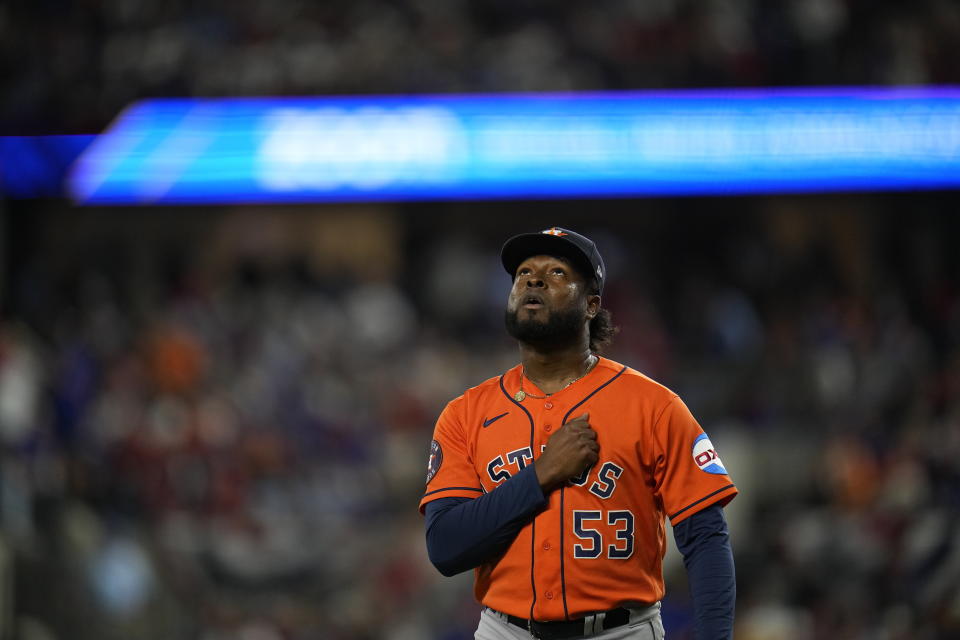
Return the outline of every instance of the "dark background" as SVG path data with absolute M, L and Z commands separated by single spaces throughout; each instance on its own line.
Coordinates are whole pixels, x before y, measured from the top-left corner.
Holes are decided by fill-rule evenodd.
M 78 208 L 60 199 L 3 201 L 0 339 L 0 637 L 36 640 L 76 638 L 470 639 L 478 613 L 467 575 L 445 580 L 427 563 L 418 506 L 433 421 L 448 399 L 515 364 L 517 350 L 501 329 L 508 282 L 496 255 L 508 236 L 560 224 L 594 237 L 609 267 L 604 301 L 622 330 L 609 354 L 680 392 L 710 435 L 742 493 L 727 509 L 738 566 L 738 640 L 951 638 L 960 634 L 960 279 L 958 193 L 906 192 L 741 197 L 164 208 Z M 131 100 L 150 96 L 287 95 L 825 85 L 927 85 L 960 80 L 960 7 L 954 2 L 777 1 L 645 2 L 183 2 L 93 1 L 10 2 L 0 10 L 0 132 L 7 134 L 97 133 Z M 670 552 L 665 617 L 669 638 L 689 638 L 690 612 L 682 563 Z

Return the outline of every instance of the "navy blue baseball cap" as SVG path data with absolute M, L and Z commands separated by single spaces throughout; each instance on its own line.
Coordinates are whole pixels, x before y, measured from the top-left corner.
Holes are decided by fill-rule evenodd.
M 534 255 L 551 255 L 568 259 L 586 278 L 594 278 L 598 286 L 598 292 L 602 294 L 606 272 L 604 264 L 594 242 L 582 235 L 570 230 L 558 227 L 553 227 L 540 232 L 521 234 L 508 239 L 501 250 L 501 260 L 504 267 L 511 277 L 515 277 L 518 266 L 527 258 Z

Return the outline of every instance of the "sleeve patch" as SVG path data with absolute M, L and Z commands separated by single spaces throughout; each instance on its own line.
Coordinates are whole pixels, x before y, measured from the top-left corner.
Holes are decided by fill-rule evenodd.
M 434 439 L 431 443 L 427 468 L 426 483 L 429 483 L 434 477 L 439 470 L 442 463 L 443 457 L 442 449 L 440 443 Z
M 728 474 L 707 434 L 703 433 L 694 442 L 692 450 L 693 459 L 698 468 L 702 471 L 713 474 L 723 475 Z

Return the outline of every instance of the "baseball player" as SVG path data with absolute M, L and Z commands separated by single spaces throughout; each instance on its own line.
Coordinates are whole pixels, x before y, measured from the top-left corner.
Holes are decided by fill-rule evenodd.
M 521 362 L 516 367 L 469 390 L 446 406 L 436 425 L 429 455 L 426 490 L 419 507 L 425 515 L 429 558 L 444 576 L 475 569 L 475 596 L 484 607 L 475 637 L 479 640 L 519 638 L 663 638 L 658 604 L 664 594 L 662 562 L 666 547 L 664 522 L 668 518 L 689 574 L 697 639 L 732 638 L 735 591 L 734 566 L 722 507 L 738 493 L 709 439 L 678 395 L 635 370 L 597 354 L 613 335 L 609 312 L 600 306 L 605 277 L 604 263 L 593 241 L 568 229 L 554 228 L 510 238 L 501 250 L 502 263 L 513 280 L 506 307 L 506 329 L 519 343 Z

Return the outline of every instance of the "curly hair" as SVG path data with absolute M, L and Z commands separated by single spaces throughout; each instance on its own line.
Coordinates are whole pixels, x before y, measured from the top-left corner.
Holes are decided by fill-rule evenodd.
M 589 346 L 591 351 L 595 353 L 601 353 L 607 348 L 612 345 L 614 336 L 619 332 L 619 327 L 613 326 L 612 313 L 607 309 L 601 307 L 598 312 L 591 320 L 589 324 Z M 600 291 L 596 278 L 590 279 L 589 293 L 593 295 L 599 295 Z
M 590 341 L 589 345 L 592 352 L 601 353 L 612 344 L 614 335 L 619 332 L 619 328 L 613 325 L 611 311 L 602 307 L 589 323 Z

